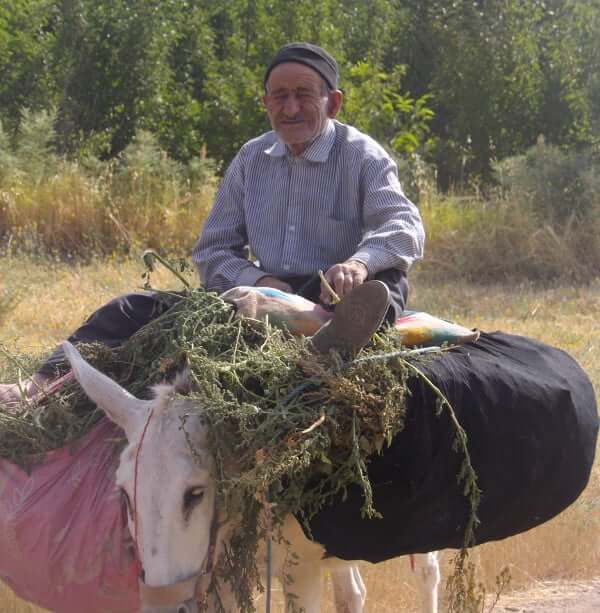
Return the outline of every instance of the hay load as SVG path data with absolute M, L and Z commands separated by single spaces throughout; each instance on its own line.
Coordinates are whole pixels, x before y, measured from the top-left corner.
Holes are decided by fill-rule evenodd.
M 229 480 L 223 486 L 239 493 L 242 483 L 246 489 L 265 492 L 272 488 L 282 492 L 281 506 L 284 510 L 305 511 L 310 515 L 350 483 L 362 482 L 365 489 L 365 515 L 373 515 L 366 471 L 367 457 L 383 448 L 402 429 L 406 403 L 406 381 L 411 372 L 400 357 L 388 360 L 368 360 L 346 363 L 314 354 L 307 349 L 305 341 L 256 320 L 234 318 L 232 306 L 213 294 L 197 288 L 182 296 L 165 293 L 162 298 L 175 306 L 134 335 L 124 346 L 112 350 L 100 345 L 82 346 L 82 353 L 90 363 L 139 397 L 149 396 L 151 386 L 173 377 L 185 367 L 190 373 L 192 392 L 212 426 L 215 453 L 226 465 L 234 458 L 239 476 L 231 489 Z M 0 457 L 27 465 L 38 454 L 72 443 L 87 432 L 101 416 L 74 382 L 49 398 L 42 407 L 25 410 L 17 416 L 4 412 L 0 413 Z M 400 349 L 392 334 L 378 335 L 364 357 Z M 315 475 L 320 475 L 318 492 L 308 493 Z M 282 479 L 289 485 L 284 489 Z
M 478 502 L 478 468 L 471 463 L 470 449 L 487 449 L 485 465 L 491 460 L 496 443 L 506 449 L 523 437 L 523 424 L 532 440 L 539 440 L 538 423 L 543 414 L 552 435 L 562 435 L 564 424 L 556 417 L 573 416 L 597 430 L 595 402 L 588 378 L 567 354 L 532 340 L 500 333 L 486 334 L 476 343 L 424 352 L 407 349 L 400 344 L 406 333 L 393 330 L 378 334 L 358 359 L 344 362 L 335 354 L 320 357 L 309 350 L 305 339 L 292 336 L 261 321 L 237 318 L 231 305 L 201 288 L 175 294 L 164 292 L 161 297 L 170 308 L 116 350 L 99 345 L 82 346 L 84 358 L 136 396 L 147 398 L 153 385 L 172 378 L 184 368 L 189 371 L 192 397 L 210 424 L 224 499 L 234 505 L 261 492 L 276 500 L 281 513 L 294 512 L 307 519 L 332 502 L 346 496 L 348 487 L 360 487 L 360 517 L 378 517 L 368 474 L 369 465 L 386 451 L 405 429 L 406 414 L 425 416 L 427 432 L 411 435 L 410 447 L 422 448 L 440 431 L 451 445 L 445 452 L 440 440 L 436 454 L 448 453 L 446 464 L 455 468 L 449 484 L 462 498 L 462 526 L 467 532 L 464 544 L 470 544 Z M 0 457 L 28 466 L 43 452 L 70 444 L 89 431 L 101 416 L 74 382 L 48 399 L 44 406 L 28 408 L 18 415 L 0 411 Z M 490 425 L 497 422 L 505 437 L 500 441 Z M 480 414 L 482 423 L 470 423 Z M 227 467 L 235 466 L 235 475 Z

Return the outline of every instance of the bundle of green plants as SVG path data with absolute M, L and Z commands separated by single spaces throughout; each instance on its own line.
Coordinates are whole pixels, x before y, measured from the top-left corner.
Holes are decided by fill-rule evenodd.
M 413 354 L 409 359 L 392 331 L 378 335 L 358 359 L 344 361 L 338 354 L 320 355 L 313 352 L 305 338 L 296 338 L 266 322 L 236 317 L 233 307 L 215 294 L 197 288 L 182 294 L 160 294 L 170 309 L 143 328 L 121 347 L 112 350 L 100 345 L 80 346 L 83 355 L 95 366 L 140 398 L 148 394 L 152 385 L 171 378 L 185 368 L 189 371 L 191 408 L 187 420 L 199 414 L 208 425 L 209 444 L 216 463 L 219 508 L 240 520 L 217 576 L 233 585 L 242 611 L 254 611 L 253 590 L 259 583 L 255 559 L 258 541 L 273 529 L 275 535 L 286 514 L 293 513 L 306 521 L 354 483 L 360 485 L 363 495 L 362 514 L 367 517 L 377 516 L 367 471 L 369 457 L 385 448 L 404 425 L 409 377 L 419 373 Z M 0 412 L 0 456 L 23 462 L 34 454 L 65 444 L 82 436 L 101 416 L 76 384 L 69 384 L 38 408 L 27 408 L 18 414 Z M 475 517 L 478 492 L 466 450 L 466 439 L 458 443 L 465 456 L 464 478 L 472 484 L 465 487 L 472 501 L 472 521 Z M 266 502 L 269 510 L 268 522 L 260 521 Z

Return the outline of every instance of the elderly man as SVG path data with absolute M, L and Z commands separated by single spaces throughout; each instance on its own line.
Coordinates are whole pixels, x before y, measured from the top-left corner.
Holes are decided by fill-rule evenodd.
M 307 298 L 327 304 L 332 299 L 315 274 L 319 269 L 325 270 L 325 277 L 343 300 L 330 326 L 312 340 L 325 340 L 324 348 L 335 343 L 335 336 L 355 334 L 354 345 L 364 344 L 385 317 L 390 324 L 400 315 L 405 306 L 408 288 L 406 274 L 411 264 L 422 256 L 424 233 L 418 210 L 403 194 L 397 176 L 396 166 L 382 147 L 366 135 L 334 120 L 342 104 L 342 93 L 338 88 L 338 69 L 335 60 L 322 48 L 306 43 L 291 43 L 279 49 L 265 72 L 263 102 L 273 130 L 245 144 L 230 165 L 192 257 L 206 286 L 220 292 L 239 285 L 269 286 L 288 292 L 299 292 Z M 389 309 L 387 293 L 377 284 L 370 284 L 361 292 L 352 291 L 370 279 L 379 280 L 389 292 Z M 243 254 L 247 244 L 257 259 L 258 266 L 247 260 Z M 357 316 L 357 312 L 370 314 L 368 320 Z
M 332 299 L 316 273 L 323 269 L 325 278 L 342 299 L 330 320 L 311 338 L 315 349 L 324 352 L 332 348 L 355 351 L 361 348 L 385 319 L 392 323 L 403 311 L 408 291 L 406 275 L 412 263 L 422 256 L 424 233 L 418 210 L 402 193 L 395 165 L 383 148 L 364 133 L 334 120 L 342 104 L 342 93 L 338 88 L 338 70 L 336 62 L 323 48 L 307 43 L 292 43 L 280 48 L 265 72 L 263 102 L 273 130 L 245 144 L 228 168 L 211 212 L 191 256 L 206 287 L 219 293 L 238 286 L 269 287 L 298 294 L 328 306 Z M 99 308 L 69 339 L 72 343 L 98 341 L 116 347 L 158 314 L 161 307 L 151 292 L 124 295 Z M 57 366 L 63 362 L 62 350 L 58 348 L 26 385 L 25 392 L 32 396 L 57 375 Z M 21 390 L 14 385 L 0 386 L 0 402 L 17 398 Z M 257 260 L 253 262 L 244 257 L 248 247 Z

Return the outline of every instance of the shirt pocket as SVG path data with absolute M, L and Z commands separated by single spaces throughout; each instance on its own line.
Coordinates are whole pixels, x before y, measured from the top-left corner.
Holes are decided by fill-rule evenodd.
M 344 261 L 356 251 L 358 245 L 362 239 L 362 225 L 360 219 L 353 219 L 343 220 L 327 217 L 320 221 L 317 234 L 319 243 L 318 242 L 317 249 L 325 264 L 332 265 Z

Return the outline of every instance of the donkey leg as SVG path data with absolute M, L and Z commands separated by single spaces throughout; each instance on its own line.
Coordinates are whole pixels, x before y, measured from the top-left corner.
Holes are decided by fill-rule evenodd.
M 440 580 L 440 572 L 437 552 L 431 552 L 426 554 L 414 554 L 415 572 L 417 572 L 419 589 L 421 595 L 422 607 L 423 613 L 438 613 L 438 587 Z
M 363 613 L 364 605 L 366 597 L 366 588 L 362 579 L 358 566 L 345 566 L 331 569 L 333 591 L 336 613 Z

